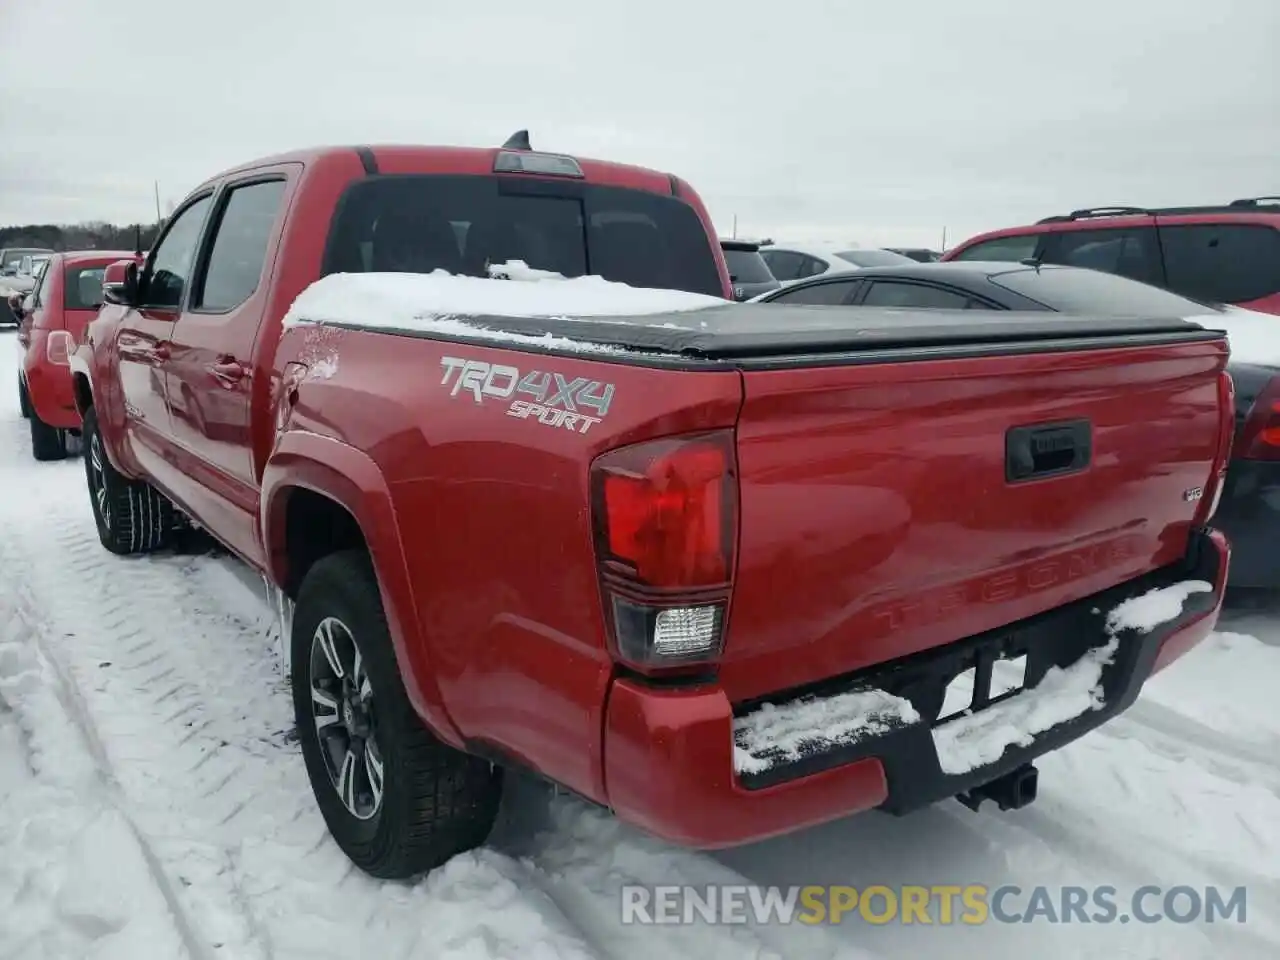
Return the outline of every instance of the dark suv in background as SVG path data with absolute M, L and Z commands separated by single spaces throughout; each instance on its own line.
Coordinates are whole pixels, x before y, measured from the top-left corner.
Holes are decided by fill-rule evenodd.
M 734 299 L 740 302 L 779 288 L 781 284 L 773 275 L 760 253 L 760 243 L 755 241 L 721 238 L 720 243 L 729 273 Z
M 1236 200 L 1227 205 L 1152 209 L 1117 207 L 1083 209 L 1041 220 L 1034 224 L 990 232 L 971 238 L 944 254 L 943 261 L 1028 261 L 1091 268 L 1149 283 L 1198 300 L 1227 304 L 1280 315 L 1280 196 Z

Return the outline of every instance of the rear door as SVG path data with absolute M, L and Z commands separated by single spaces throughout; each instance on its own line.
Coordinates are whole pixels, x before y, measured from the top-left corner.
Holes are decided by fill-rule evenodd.
M 248 558 L 255 558 L 258 491 L 252 454 L 252 403 L 255 393 L 268 389 L 267 372 L 255 366 L 254 348 L 263 316 L 270 273 L 291 186 L 289 178 L 297 164 L 259 170 L 223 185 L 214 200 L 210 229 L 197 257 L 190 294 L 170 333 L 170 358 L 165 369 L 177 468 L 197 481 L 191 488 L 189 509 L 227 535 L 228 545 Z

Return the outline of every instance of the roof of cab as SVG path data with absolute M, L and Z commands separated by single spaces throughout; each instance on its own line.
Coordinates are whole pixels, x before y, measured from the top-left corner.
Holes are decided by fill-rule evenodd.
M 502 147 L 475 147 L 434 144 L 407 144 L 385 143 L 362 145 L 328 145 L 314 146 L 257 158 L 224 170 L 206 179 L 195 189 L 201 189 L 228 177 L 264 167 L 293 163 L 308 165 L 329 157 L 346 154 L 359 159 L 371 173 L 379 169 L 381 160 L 391 161 L 399 168 L 416 158 L 438 160 L 443 157 L 454 156 L 465 166 L 492 170 L 496 156 L 503 151 Z M 581 166 L 589 183 L 594 174 L 607 170 L 614 174 L 623 173 L 640 180 L 652 182 L 648 185 L 673 195 L 678 193 L 682 186 L 674 175 L 653 169 L 622 163 L 535 149 L 531 152 L 572 156 Z

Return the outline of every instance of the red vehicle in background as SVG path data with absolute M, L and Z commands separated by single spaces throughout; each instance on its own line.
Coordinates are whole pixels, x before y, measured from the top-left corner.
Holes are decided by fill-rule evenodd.
M 1028 261 L 1086 268 L 1117 274 L 1169 290 L 1194 300 L 1230 305 L 1270 314 L 1280 314 L 1280 197 L 1243 198 L 1224 205 L 1167 208 L 1107 207 L 1084 209 L 1042 219 L 1035 224 L 992 231 L 971 238 L 945 253 L 941 260 L 1016 262 Z
M 29 422 L 33 458 L 43 461 L 63 459 L 67 453 L 66 436 L 80 434 L 81 419 L 75 405 L 68 357 L 102 303 L 106 269 L 112 263 L 137 256 L 129 251 L 87 251 L 54 253 L 30 296 L 30 313 L 22 309 L 18 341 L 25 354 L 19 372 L 19 396 L 22 412 Z

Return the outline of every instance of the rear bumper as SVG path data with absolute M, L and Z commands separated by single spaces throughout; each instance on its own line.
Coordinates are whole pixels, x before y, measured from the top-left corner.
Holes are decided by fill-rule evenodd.
M 1231 571 L 1229 587 L 1280 589 L 1280 499 L 1280 461 L 1262 461 L 1235 459 L 1229 465 L 1225 487 L 1212 523 L 1226 534 L 1231 545 Z
M 69 367 L 49 363 L 44 358 L 44 337 L 34 336 L 23 362 L 23 376 L 32 408 L 42 422 L 59 429 L 80 429 L 81 420 L 75 405 L 72 373 Z
M 616 679 L 609 694 L 604 748 L 607 801 L 620 818 L 673 842 L 708 849 L 765 839 L 876 807 L 898 815 L 976 788 L 1082 736 L 1131 706 L 1148 677 L 1204 639 L 1216 624 L 1229 567 L 1230 550 L 1222 533 L 1194 533 L 1185 561 L 1029 620 L 800 691 L 788 691 L 769 698 L 783 712 L 795 704 L 869 690 L 927 705 L 934 686 L 998 651 L 1027 653 L 1026 690 L 987 710 L 1009 705 L 1025 706 L 1049 688 L 1036 686 L 1046 669 L 1086 663 L 1111 639 L 1104 627 L 1106 614 L 1128 598 L 1190 580 L 1207 582 L 1213 589 L 1188 595 L 1178 616 L 1144 633 L 1128 628 L 1117 633 L 1115 651 L 1099 674 L 1100 704 L 1004 749 L 995 761 L 962 772 L 944 773 L 931 718 L 922 707 L 913 720 L 885 719 L 837 742 L 821 742 L 768 763 L 740 764 L 743 726 L 762 704 L 733 706 L 716 684 L 687 688 L 658 688 L 633 679 Z

